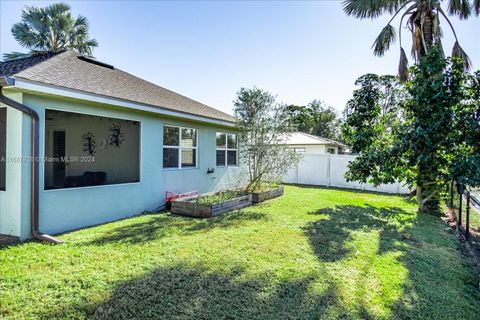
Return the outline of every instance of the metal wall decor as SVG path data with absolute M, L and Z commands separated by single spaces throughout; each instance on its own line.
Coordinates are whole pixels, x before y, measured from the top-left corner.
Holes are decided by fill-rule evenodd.
M 109 144 L 108 140 L 106 138 L 102 138 L 100 141 L 99 146 L 101 147 L 99 148 L 103 150 L 107 149 L 107 148 Z
M 83 145 L 82 144 L 83 150 L 84 152 L 88 152 L 90 155 L 94 155 L 96 153 L 95 148 L 96 150 L 96 141 L 95 136 L 92 132 L 88 132 L 82 135 L 82 139 Z
M 119 147 L 120 145 L 125 139 L 123 132 L 121 130 L 121 125 L 118 123 L 113 123 L 110 127 L 109 129 L 111 133 L 109 137 L 110 139 L 109 144 L 114 146 Z

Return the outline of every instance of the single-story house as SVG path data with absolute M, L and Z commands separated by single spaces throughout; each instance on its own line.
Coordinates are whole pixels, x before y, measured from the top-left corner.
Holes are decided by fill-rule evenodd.
M 238 140 L 234 117 L 211 107 L 141 79 L 107 64 L 71 51 L 63 51 L 0 63 L 0 224 L 0 234 L 15 236 L 22 240 L 32 237 L 45 240 L 56 241 L 50 235 L 123 218 L 161 207 L 164 203 L 166 191 L 181 193 L 191 191 L 205 192 L 232 187 L 239 181 L 240 171 L 238 165 L 239 157 Z
M 340 142 L 333 140 L 301 132 L 294 132 L 287 135 L 282 139 L 285 144 L 292 148 L 297 152 L 301 153 L 318 154 L 343 154 L 348 152 L 348 146 Z

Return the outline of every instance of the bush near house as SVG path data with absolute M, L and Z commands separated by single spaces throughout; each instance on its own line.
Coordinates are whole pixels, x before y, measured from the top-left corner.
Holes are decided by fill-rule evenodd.
M 174 319 L 477 319 L 480 312 L 478 278 L 469 262 L 462 258 L 454 233 L 439 217 L 417 213 L 415 204 L 397 196 L 319 188 L 286 186 L 285 196 L 213 219 L 194 219 L 164 214 L 150 214 L 62 235 L 65 244 L 53 246 L 32 242 L 0 249 L 0 319 L 143 319 L 147 318 Z

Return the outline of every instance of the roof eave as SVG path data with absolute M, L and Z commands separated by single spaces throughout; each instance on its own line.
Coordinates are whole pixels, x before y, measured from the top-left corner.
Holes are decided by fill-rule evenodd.
M 21 90 L 25 90 L 47 94 L 57 96 L 89 101 L 117 106 L 169 116 L 184 119 L 220 125 L 227 127 L 235 127 L 236 123 L 231 121 L 178 111 L 162 107 L 145 104 L 114 97 L 105 96 L 93 93 L 37 82 L 21 78 L 10 79 L 14 81 L 12 85 Z
M 0 85 L 1 87 L 5 87 L 14 86 L 15 84 L 15 79 L 11 78 L 12 77 L 2 76 L 4 77 L 0 77 Z

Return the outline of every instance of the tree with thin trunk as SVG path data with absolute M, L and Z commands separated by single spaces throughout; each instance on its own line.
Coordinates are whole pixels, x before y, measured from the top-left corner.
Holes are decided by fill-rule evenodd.
M 69 5 L 64 3 L 56 3 L 45 7 L 27 6 L 23 9 L 21 22 L 15 23 L 11 29 L 12 35 L 22 47 L 29 49 L 29 53 L 15 52 L 4 54 L 4 60 L 10 60 L 27 57 L 49 52 L 58 52 L 63 50 L 70 49 L 86 55 L 91 56 L 93 52 L 93 48 L 97 47 L 99 43 L 94 39 L 89 39 L 88 22 L 86 18 L 82 16 L 75 18 L 71 14 Z
M 293 131 L 289 121 L 284 117 L 285 105 L 276 102 L 274 96 L 268 92 L 257 88 L 249 89 L 245 88 L 241 88 L 237 94 L 237 98 L 234 102 L 234 108 L 238 128 L 241 134 L 242 149 L 241 156 L 242 163 L 247 166 L 249 177 L 248 185 L 244 188 L 248 191 L 254 191 L 271 182 L 275 182 L 286 173 L 288 169 L 294 165 L 299 159 L 299 155 L 285 145 L 284 141 L 287 135 Z
M 362 19 L 369 18 L 374 19 L 386 13 L 393 15 L 388 23 L 382 30 L 373 44 L 374 54 L 381 57 L 397 39 L 397 31 L 391 24 L 396 17 L 400 17 L 398 26 L 398 36 L 400 45 L 399 77 L 402 82 L 407 80 L 408 76 L 408 63 L 406 54 L 402 46 L 401 30 L 405 26 L 410 32 L 412 36 L 412 46 L 411 53 L 417 64 L 422 57 L 426 56 L 430 49 L 435 46 L 442 48 L 441 37 L 442 39 L 442 30 L 440 27 L 440 20 L 443 19 L 447 22 L 452 31 L 456 41 L 453 47 L 452 56 L 460 57 L 463 61 L 465 70 L 469 70 L 471 64 L 468 56 L 460 46 L 457 35 L 447 15 L 457 16 L 461 19 L 467 19 L 474 13 L 477 17 L 480 13 L 480 0 L 448 0 L 448 7 L 447 12 L 442 8 L 443 0 L 344 0 L 343 5 L 344 11 L 349 15 Z

